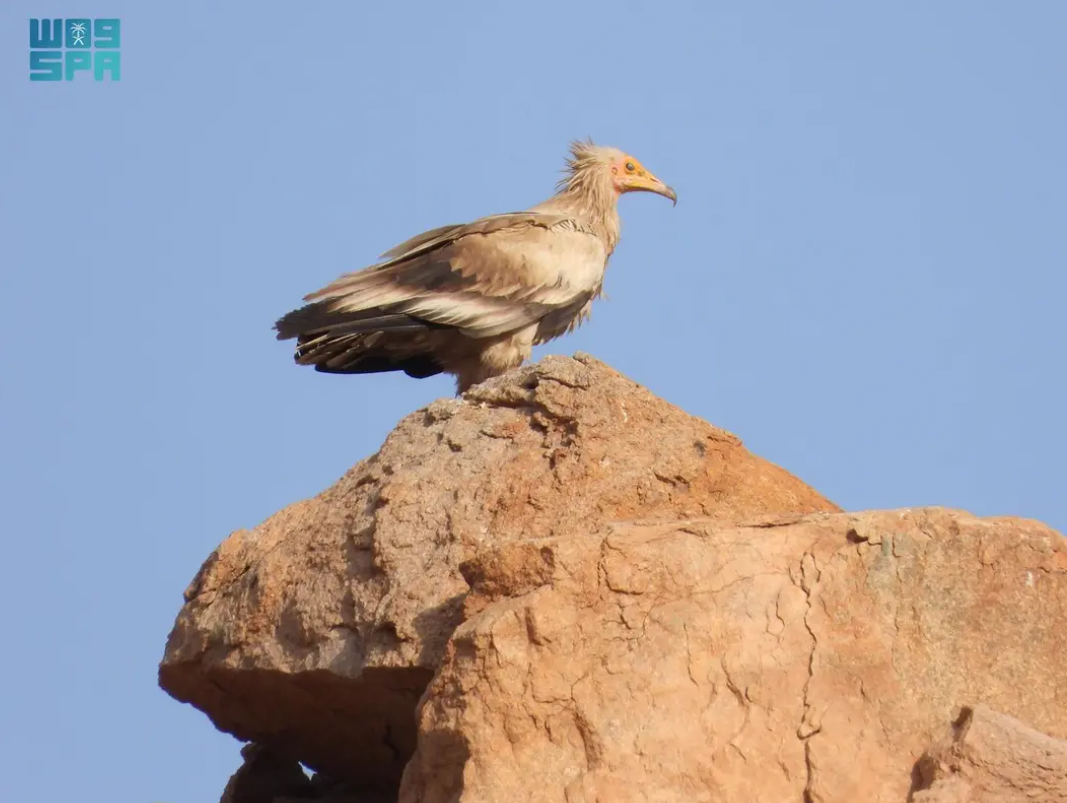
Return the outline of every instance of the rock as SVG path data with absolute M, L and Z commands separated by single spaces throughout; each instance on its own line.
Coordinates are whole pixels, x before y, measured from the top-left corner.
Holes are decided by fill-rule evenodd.
M 981 706 L 964 709 L 954 725 L 951 741 L 928 752 L 920 761 L 920 790 L 913 797 L 914 803 L 1062 803 L 1067 800 L 1067 741 L 1052 738 L 1029 727 L 1018 720 Z
M 405 803 L 767 801 L 903 803 L 910 795 L 973 794 L 980 772 L 963 769 L 979 741 L 934 748 L 959 706 L 1000 711 L 1055 740 L 1067 736 L 1067 542 L 1040 522 L 982 518 L 939 508 L 846 514 L 789 473 L 747 452 L 737 438 L 673 407 L 594 359 L 549 358 L 407 416 L 375 455 L 361 462 L 322 495 L 285 509 L 254 529 L 234 533 L 211 555 L 188 588 L 160 666 L 160 686 L 203 711 L 218 728 L 257 744 L 229 791 L 275 797 L 268 803 L 400 801 Z M 310 790 L 251 783 L 277 774 L 295 784 L 296 761 L 316 771 Z M 249 769 L 259 755 L 270 756 L 267 769 Z M 993 759 L 972 760 L 995 775 Z
M 249 743 L 241 750 L 243 764 L 231 778 L 222 795 L 219 803 L 388 803 L 395 800 L 395 795 L 384 795 L 379 792 L 360 790 L 319 773 L 309 779 L 298 762 L 278 755 L 256 743 Z
M 314 793 L 311 781 L 303 771 L 298 762 L 280 757 L 259 745 L 250 743 L 241 750 L 243 764 L 231 778 L 222 795 L 219 803 L 273 803 L 278 797 L 310 798 Z
M 771 525 L 734 526 L 703 518 L 655 525 L 591 524 L 589 535 L 547 538 L 485 551 L 463 567 L 472 584 L 470 608 L 479 611 L 457 628 L 420 709 L 418 747 L 401 786 L 401 803 L 643 801 L 854 801 L 900 803 L 908 799 L 914 765 L 962 700 L 983 701 L 1062 739 L 1067 734 L 1067 541 L 1041 524 L 1024 520 L 980 519 L 961 512 L 925 509 L 798 517 Z
M 674 521 L 695 516 L 725 522 L 838 508 L 784 470 L 749 453 L 735 436 L 682 412 L 591 357 L 572 359 L 553 357 L 472 389 L 463 399 L 440 400 L 404 419 L 379 450 L 317 498 L 290 506 L 251 531 L 236 531 L 211 555 L 189 587 L 160 665 L 159 683 L 169 694 L 204 711 L 218 728 L 337 777 L 394 790 L 415 747 L 415 708 L 461 615 L 467 587 L 458 565 L 485 547 L 540 538 L 584 535 L 600 521 L 640 519 Z

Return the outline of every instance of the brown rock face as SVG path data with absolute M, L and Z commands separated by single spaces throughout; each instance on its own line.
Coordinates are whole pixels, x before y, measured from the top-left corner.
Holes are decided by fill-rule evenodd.
M 547 801 L 858 801 L 903 803 L 910 792 L 914 762 L 941 732 L 961 700 L 983 701 L 1057 736 L 1067 736 L 1067 546 L 1060 536 L 1037 522 L 981 520 L 963 513 L 926 509 L 801 517 L 771 526 L 732 526 L 700 518 L 660 525 L 609 525 L 587 536 L 540 540 L 537 554 L 525 545 L 506 545 L 475 558 L 466 568 L 477 613 L 458 627 L 420 711 L 418 748 L 403 782 L 401 802 L 414 803 L 475 802 L 502 800 Z M 527 580 L 539 565 L 552 567 L 548 580 L 533 589 Z
M 672 520 L 698 515 L 726 521 L 798 511 L 836 510 L 835 506 L 785 471 L 750 454 L 735 437 L 677 409 L 594 359 L 549 358 L 527 369 L 473 389 L 463 400 L 441 400 L 405 418 L 375 456 L 361 462 L 321 496 L 286 508 L 254 530 L 234 532 L 207 561 L 188 589 L 160 669 L 160 684 L 168 693 L 203 710 L 220 729 L 264 744 L 335 776 L 372 778 L 394 788 L 415 745 L 414 710 L 461 615 L 466 586 L 457 566 L 486 546 L 540 537 L 585 534 L 596 521 L 645 517 Z
M 477 387 L 460 400 L 441 400 L 405 418 L 381 448 L 321 495 L 279 512 L 254 530 L 235 532 L 212 554 L 190 586 L 159 666 L 161 687 L 204 711 L 219 728 L 257 745 L 231 783 L 230 800 L 396 800 L 414 803 L 522 801 L 894 801 L 965 782 L 948 747 L 915 764 L 938 741 L 961 705 L 986 705 L 1056 739 L 1067 735 L 1067 542 L 1048 528 L 1022 519 L 986 519 L 939 509 L 846 514 L 790 474 L 746 451 L 737 438 L 673 407 L 595 360 L 553 358 Z M 321 773 L 307 786 L 295 775 L 296 760 Z
M 913 798 L 914 803 L 1062 803 L 1067 800 L 1067 741 L 1053 738 L 1028 727 L 1016 719 L 991 710 L 984 705 L 965 709 L 954 724 L 950 744 L 937 746 L 924 755 L 919 764 L 919 789 Z

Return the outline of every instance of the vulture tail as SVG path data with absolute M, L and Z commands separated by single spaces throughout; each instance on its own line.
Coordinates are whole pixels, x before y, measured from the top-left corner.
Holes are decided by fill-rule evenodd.
M 349 312 L 336 312 L 328 309 L 328 302 L 316 302 L 286 314 L 276 322 L 277 340 L 297 338 L 294 360 L 300 365 L 313 365 L 318 372 L 340 374 L 362 374 L 401 371 L 414 378 L 425 378 L 442 373 L 444 369 L 430 352 L 418 343 L 425 338 L 419 336 L 444 327 L 420 320 L 406 314 L 392 312 L 379 308 Z

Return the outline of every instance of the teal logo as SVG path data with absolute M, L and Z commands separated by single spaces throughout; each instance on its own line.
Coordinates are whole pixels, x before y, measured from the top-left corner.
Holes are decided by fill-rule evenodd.
M 80 73 L 91 74 L 96 81 L 104 81 L 106 76 L 113 81 L 121 80 L 120 50 L 120 20 L 115 18 L 100 19 L 78 18 L 74 19 L 30 19 L 29 33 L 30 45 L 30 81 L 72 81 Z

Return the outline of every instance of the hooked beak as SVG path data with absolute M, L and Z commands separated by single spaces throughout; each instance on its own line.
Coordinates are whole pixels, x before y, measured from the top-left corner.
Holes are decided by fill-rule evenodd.
M 639 177 L 631 180 L 626 189 L 630 191 L 646 191 L 661 195 L 672 200 L 672 205 L 677 205 L 677 197 L 676 192 L 672 188 L 649 173 L 645 176 Z

